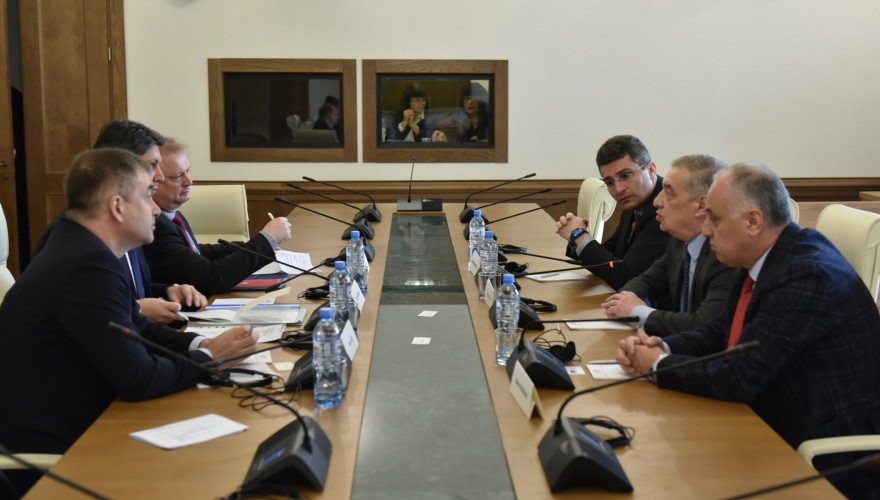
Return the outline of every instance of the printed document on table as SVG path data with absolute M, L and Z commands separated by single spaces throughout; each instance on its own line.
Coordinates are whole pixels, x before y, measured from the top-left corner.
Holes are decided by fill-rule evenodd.
M 551 272 L 526 276 L 526 277 L 535 281 L 542 282 L 574 281 L 587 280 L 590 274 L 592 274 L 585 270 L 583 271 L 575 271 Z
M 615 360 L 595 360 L 597 361 L 588 362 L 587 367 L 590 373 L 595 380 L 621 380 L 631 378 L 619 365 Z
M 280 261 L 305 270 L 313 268 L 309 253 L 294 252 L 285 250 L 280 250 L 275 253 L 275 258 Z M 286 273 L 294 275 L 302 273 L 301 271 L 289 266 L 282 265 L 276 262 L 271 262 L 253 274 L 269 274 Z
M 237 433 L 247 430 L 248 426 L 215 414 L 206 415 L 146 430 L 131 433 L 130 436 L 135 439 L 164 449 L 173 449 L 207 441 L 220 437 Z
M 630 324 L 626 322 L 607 320 L 600 320 L 598 321 L 569 321 L 565 323 L 568 328 L 572 330 L 634 330 Z

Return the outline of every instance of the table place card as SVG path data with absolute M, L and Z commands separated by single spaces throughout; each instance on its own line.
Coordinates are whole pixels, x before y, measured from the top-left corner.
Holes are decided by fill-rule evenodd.
M 486 283 L 486 287 L 484 296 L 484 300 L 487 305 L 490 309 L 494 307 L 497 295 L 497 293 L 492 283 L 492 279 L 488 279 Z
M 224 417 L 214 414 L 208 414 L 203 416 L 181 421 L 166 425 L 129 434 L 134 439 L 165 449 L 174 449 L 211 440 L 216 438 L 241 432 L 249 427 Z
M 571 330 L 634 330 L 630 324 L 625 322 L 608 320 L 609 321 L 594 321 L 572 322 L 565 322 L 566 326 Z
M 351 296 L 355 302 L 358 308 L 359 312 L 361 312 L 365 303 L 365 297 L 359 286 L 356 282 L 352 281 L 351 290 L 350 288 Z
M 586 373 L 583 367 L 579 365 L 575 366 L 566 366 L 566 370 L 569 375 L 585 375 Z
M 417 315 L 420 317 L 433 317 L 438 314 L 438 311 L 430 311 L 426 310 L 421 312 Z
M 526 277 L 535 281 L 542 282 L 575 281 L 588 280 L 589 271 L 564 271 L 562 272 L 552 272 L 540 274 L 528 275 Z M 580 274 L 585 272 L 587 274 Z
M 619 365 L 616 360 L 595 360 L 587 363 L 587 367 L 590 373 L 595 380 L 622 380 L 632 378 Z
M 341 334 L 341 340 L 346 353 L 351 361 L 353 361 L 359 345 L 357 337 L 351 323 L 347 321 Z
M 414 345 L 428 345 L 430 344 L 431 338 L 429 337 L 414 337 L 412 343 Z
M 539 416 L 543 419 L 544 415 L 543 408 L 537 391 L 534 384 L 531 380 L 521 364 L 517 360 L 511 379 L 510 392 L 527 418 L 531 419 L 536 410 Z
M 469 261 L 468 270 L 470 274 L 476 276 L 481 266 L 480 257 L 478 252 L 473 252 L 470 257 Z

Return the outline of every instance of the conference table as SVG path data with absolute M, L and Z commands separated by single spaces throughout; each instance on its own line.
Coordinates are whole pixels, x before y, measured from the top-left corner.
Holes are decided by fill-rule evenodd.
M 659 389 L 652 382 L 642 380 L 576 398 L 566 408 L 566 417 L 607 416 L 637 431 L 632 443 L 615 451 L 635 490 L 631 494 L 616 493 L 593 487 L 551 493 L 538 456 L 538 445 L 570 391 L 538 388 L 544 415 L 527 418 L 510 393 L 510 379 L 505 368 L 495 364 L 494 333 L 485 305 L 467 268 L 468 247 L 459 218 L 460 204 L 446 204 L 442 213 L 395 213 L 394 204 L 379 204 L 384 220 L 374 223 L 376 256 L 371 265 L 369 288 L 359 324 L 357 351 L 347 392 L 339 408 L 316 412 L 310 390 L 295 395 L 293 404 L 302 414 L 313 415 L 334 445 L 324 490 L 301 487 L 310 498 L 522 498 L 723 498 L 813 474 L 814 470 L 745 404 L 726 402 Z M 112 498 L 216 498 L 233 492 L 241 483 L 258 445 L 293 419 L 289 411 L 272 405 L 260 411 L 239 407 L 229 388 L 190 389 L 160 399 L 134 403 L 115 401 L 55 465 L 52 470 Z M 570 331 L 562 318 L 602 318 L 600 305 L 607 292 L 601 281 L 590 275 L 586 280 L 543 283 L 520 277 L 521 296 L 553 302 L 558 311 L 540 315 L 548 330 L 558 325 L 565 339 L 575 343 L 581 367 L 589 360 L 613 358 L 618 342 L 632 331 Z M 128 437 L 130 433 L 210 413 L 218 414 L 249 426 L 246 431 L 184 448 L 163 450 Z M 562 258 L 565 243 L 555 234 L 555 223 L 542 209 L 493 224 L 499 242 L 527 247 L 529 253 Z M 299 209 L 290 214 L 294 238 L 282 246 L 287 250 L 310 253 L 313 263 L 337 254 L 345 242 L 339 239 L 343 226 Z M 770 498 L 840 498 L 832 485 L 821 479 L 766 496 Z M 82 498 L 86 497 L 44 476 L 25 498 Z M 319 303 L 298 298 L 301 291 L 324 282 L 310 275 L 290 281 L 291 292 L 278 302 L 301 302 L 311 309 Z M 532 273 L 570 266 L 548 259 L 509 254 L 508 259 L 529 265 Z M 509 204 L 485 210 L 490 220 L 534 209 L 535 204 Z M 349 221 L 352 210 L 338 205 L 313 204 L 308 207 Z M 577 391 L 600 384 L 588 374 L 571 376 Z M 273 361 L 294 361 L 302 351 L 274 350 Z M 560 332 L 550 332 L 544 336 L 561 340 Z

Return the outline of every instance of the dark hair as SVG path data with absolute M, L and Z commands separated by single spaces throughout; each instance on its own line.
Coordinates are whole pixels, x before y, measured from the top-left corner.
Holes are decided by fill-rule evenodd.
M 327 95 L 325 99 L 324 103 L 330 104 L 334 106 L 339 107 L 340 101 L 337 97 L 331 95 Z
M 412 86 L 408 86 L 402 95 L 401 99 L 401 103 L 402 109 L 408 109 L 410 106 L 410 100 L 415 97 L 423 97 L 427 99 L 427 92 L 424 88 Z
M 599 149 L 596 156 L 596 162 L 598 167 L 606 165 L 623 158 L 629 156 L 631 160 L 640 166 L 645 164 L 651 161 L 650 155 L 644 144 L 637 137 L 630 135 L 617 135 L 606 140 Z
M 321 119 L 327 116 L 337 107 L 330 103 L 326 102 L 321 105 L 318 111 L 318 115 Z
M 780 178 L 765 165 L 758 162 L 741 162 L 733 165 L 728 169 L 731 176 L 731 196 L 729 202 L 729 206 L 732 212 L 741 214 L 751 208 L 756 208 L 762 212 L 765 219 L 771 227 L 777 228 L 787 225 L 791 220 L 789 201 L 789 193 Z
M 149 148 L 154 145 L 160 147 L 164 145 L 165 139 L 161 134 L 140 123 L 129 120 L 114 120 L 103 126 L 94 145 L 94 149 L 110 147 L 124 149 L 140 156 L 146 153 Z
M 115 189 L 124 199 L 129 200 L 137 186 L 137 173 L 139 168 L 151 176 L 152 168 L 138 156 L 131 152 L 123 149 L 106 147 L 98 149 L 84 151 L 75 157 L 65 177 L 65 193 L 67 201 L 67 210 L 75 216 L 79 215 L 85 218 L 94 218 L 98 213 L 108 191 Z
M 694 155 L 688 155 L 677 158 L 671 162 L 671 168 L 682 168 L 686 170 L 690 173 L 689 179 L 686 186 L 690 200 L 702 195 L 707 194 L 710 187 L 715 178 L 720 171 L 727 167 L 726 162 L 713 156 L 705 154 L 696 154 Z

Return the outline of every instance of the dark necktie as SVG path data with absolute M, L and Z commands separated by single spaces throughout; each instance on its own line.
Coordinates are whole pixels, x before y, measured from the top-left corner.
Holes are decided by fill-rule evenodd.
M 640 216 L 639 212 L 635 211 L 634 210 L 633 217 L 633 223 L 630 234 L 628 240 L 631 244 L 632 239 L 633 239 L 638 226 L 640 221 Z
M 140 261 L 137 250 L 130 250 L 128 254 L 138 299 L 146 298 L 145 290 L 143 280 L 141 269 Z
M 733 347 L 738 341 L 743 329 L 745 313 L 753 293 L 754 280 L 748 275 L 742 287 L 741 294 L 737 304 L 731 327 L 728 345 L 728 347 Z
M 179 211 L 175 213 L 175 214 L 172 220 L 179 229 L 184 236 L 190 247 L 195 253 L 200 253 L 198 247 L 195 243 L 193 239 L 190 235 L 186 228 L 183 218 Z
M 683 268 L 683 275 L 680 302 L 680 312 L 689 312 L 690 280 L 690 275 L 691 257 L 686 245 L 684 255 L 682 270 Z

